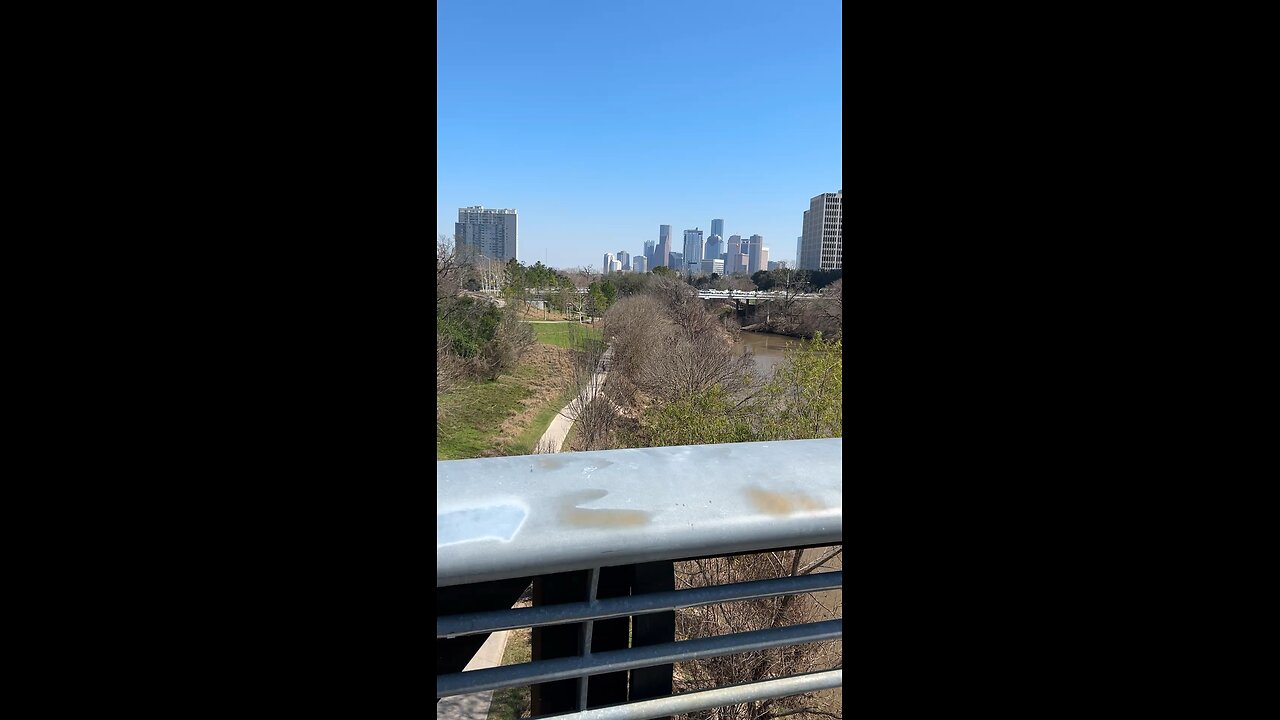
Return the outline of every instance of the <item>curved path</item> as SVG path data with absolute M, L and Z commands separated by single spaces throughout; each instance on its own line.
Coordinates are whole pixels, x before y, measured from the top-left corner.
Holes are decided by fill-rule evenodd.
M 440 698 L 437 703 L 437 720 L 486 720 L 492 700 L 492 689 L 481 692 Z M 510 631 L 493 632 L 465 667 L 464 671 L 490 668 L 500 666 Z
M 595 373 L 585 389 L 554 417 L 550 425 L 541 437 L 535 447 L 534 453 L 553 453 L 560 452 L 564 440 L 577 416 L 578 412 L 592 400 L 603 386 L 608 373 L 608 367 L 613 355 L 613 347 L 609 346 L 603 353 Z

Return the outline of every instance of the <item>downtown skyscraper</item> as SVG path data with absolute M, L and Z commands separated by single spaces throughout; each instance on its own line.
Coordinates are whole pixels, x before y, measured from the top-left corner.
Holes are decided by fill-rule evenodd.
M 723 242 L 721 236 L 717 234 L 713 234 L 707 240 L 705 244 L 704 256 L 703 260 L 710 259 L 719 259 L 724 252 Z
M 710 234 L 713 236 L 719 236 L 723 238 L 724 228 L 724 219 L 713 219 L 711 223 L 711 229 Z
M 680 270 L 686 274 L 700 274 L 704 246 L 702 230 L 698 229 L 684 230 L 683 264 L 686 266 Z
M 751 236 L 748 246 L 748 266 L 746 271 L 749 275 L 753 274 L 766 267 L 762 264 L 763 252 L 763 237 L 757 234 Z
M 665 266 L 669 267 L 669 257 L 672 250 L 671 243 L 671 225 L 660 225 L 659 238 L 657 246 L 654 252 L 654 256 L 650 265 L 650 269 L 660 266 Z
M 733 235 L 728 238 L 724 270 L 725 274 L 729 275 L 746 272 L 746 265 L 742 260 L 742 252 L 744 249 L 740 235 Z

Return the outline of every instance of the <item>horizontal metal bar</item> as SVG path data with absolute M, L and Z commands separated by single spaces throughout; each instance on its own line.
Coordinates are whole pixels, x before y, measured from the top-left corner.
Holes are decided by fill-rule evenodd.
M 556 720 L 644 720 L 771 698 L 780 698 L 842 686 L 842 670 L 832 670 L 681 694 L 556 716 Z
M 436 638 L 448 638 L 528 627 L 536 627 L 646 614 L 718 603 L 842 588 L 842 571 L 737 583 L 600 600 L 594 603 L 582 602 L 444 616 L 437 618 Z
M 473 459 L 437 462 L 437 587 L 627 564 L 768 550 L 783 547 L 831 545 L 842 543 L 842 438 L 647 448 Z M 715 474 L 715 483 L 704 482 L 708 472 Z
M 775 628 L 598 653 L 588 657 L 567 657 L 436 676 L 437 698 L 486 690 L 521 686 L 697 659 L 766 649 L 781 646 L 840 639 L 842 630 L 841 619 L 779 628 Z

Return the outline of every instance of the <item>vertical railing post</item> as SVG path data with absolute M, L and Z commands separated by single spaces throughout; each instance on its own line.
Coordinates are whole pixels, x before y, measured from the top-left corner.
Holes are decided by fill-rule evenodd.
M 636 669 L 631 672 L 629 699 L 633 701 L 668 696 L 673 692 L 673 664 L 667 664 L 653 667 Z M 675 611 L 634 616 L 632 647 L 660 644 L 675 641 Z M 671 591 L 675 589 L 674 576 L 674 563 L 669 560 L 635 565 L 632 593 L 637 594 Z

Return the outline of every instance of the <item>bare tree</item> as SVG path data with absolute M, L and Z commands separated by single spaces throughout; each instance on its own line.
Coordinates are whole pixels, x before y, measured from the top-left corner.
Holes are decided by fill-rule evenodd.
M 465 267 L 464 259 L 459 253 L 453 238 L 444 234 L 439 234 L 437 242 L 437 278 L 436 283 L 438 304 L 443 299 L 456 296 L 461 289 Z
M 573 378 L 572 385 L 576 391 L 575 399 L 567 408 L 567 417 L 572 420 L 583 450 L 607 449 L 616 411 L 612 403 L 605 399 L 603 391 L 606 380 L 606 344 L 588 337 L 586 329 L 576 324 L 568 324 L 573 360 Z
M 822 300 L 818 302 L 817 310 L 824 327 L 819 328 L 826 336 L 839 339 L 842 335 L 842 278 L 833 282 L 825 289 Z
M 755 369 L 754 359 L 749 350 L 743 353 L 738 352 L 733 342 L 733 331 L 725 326 L 716 313 L 708 312 L 694 289 L 677 279 L 659 276 L 645 294 L 626 297 L 619 300 L 606 316 L 605 329 L 615 348 L 614 364 L 621 376 L 620 382 L 630 385 L 651 399 L 664 400 L 701 393 L 717 385 L 729 392 L 734 392 L 748 385 Z

